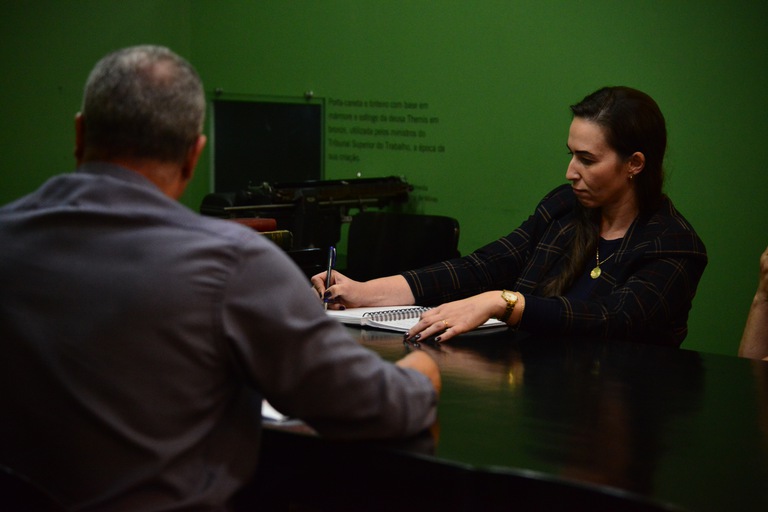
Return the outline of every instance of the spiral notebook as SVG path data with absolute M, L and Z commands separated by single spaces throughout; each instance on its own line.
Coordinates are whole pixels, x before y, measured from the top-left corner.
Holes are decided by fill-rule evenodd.
M 418 322 L 422 313 L 430 309 L 429 307 L 415 306 L 387 306 L 385 307 L 373 307 L 351 308 L 343 310 L 327 310 L 328 315 L 345 324 L 350 325 L 401 332 L 406 332 Z M 507 324 L 495 319 L 490 319 L 476 329 L 495 328 L 506 328 Z

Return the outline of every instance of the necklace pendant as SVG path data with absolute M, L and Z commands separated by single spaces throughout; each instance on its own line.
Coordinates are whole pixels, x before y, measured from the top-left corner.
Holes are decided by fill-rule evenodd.
M 590 273 L 590 277 L 593 279 L 595 279 L 599 278 L 602 272 L 600 267 L 598 266 L 596 266 L 596 267 L 592 269 Z

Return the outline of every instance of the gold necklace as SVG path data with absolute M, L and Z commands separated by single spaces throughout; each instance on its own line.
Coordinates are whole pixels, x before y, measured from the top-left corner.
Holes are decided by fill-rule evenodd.
M 601 262 L 599 259 L 599 246 L 596 250 L 596 266 L 592 269 L 589 276 L 593 279 L 599 278 L 602 272 L 600 265 L 605 263 L 612 257 L 614 256 L 615 252 L 608 256 Z

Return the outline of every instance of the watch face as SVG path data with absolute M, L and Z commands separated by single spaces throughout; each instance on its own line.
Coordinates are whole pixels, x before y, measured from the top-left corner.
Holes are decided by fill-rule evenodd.
M 508 291 L 504 291 L 503 296 L 505 300 L 514 304 L 517 300 L 517 295 L 513 293 Z

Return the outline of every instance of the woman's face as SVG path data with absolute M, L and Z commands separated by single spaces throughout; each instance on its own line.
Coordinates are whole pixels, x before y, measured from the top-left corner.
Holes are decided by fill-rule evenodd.
M 567 168 L 566 179 L 570 181 L 578 200 L 586 207 L 591 208 L 600 207 L 604 209 L 622 208 L 626 205 L 635 205 L 635 196 L 629 174 L 636 172 L 629 160 L 622 159 L 618 153 L 608 145 L 602 127 L 595 123 L 575 116 L 570 127 L 567 145 L 572 157 Z

